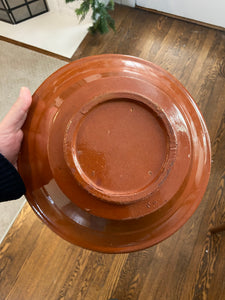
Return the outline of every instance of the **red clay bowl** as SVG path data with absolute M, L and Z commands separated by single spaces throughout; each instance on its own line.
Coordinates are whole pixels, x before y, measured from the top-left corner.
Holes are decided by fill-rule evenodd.
M 131 252 L 149 247 L 167 238 L 182 226 L 194 212 L 202 199 L 208 182 L 210 171 L 210 140 L 204 120 L 197 106 L 188 92 L 177 80 L 160 67 L 138 58 L 121 55 L 101 55 L 81 59 L 65 66 L 50 76 L 33 95 L 33 102 L 24 127 L 24 140 L 19 160 L 19 170 L 27 189 L 26 196 L 31 206 L 37 214 L 49 227 L 63 238 L 74 244 L 93 250 L 110 253 Z

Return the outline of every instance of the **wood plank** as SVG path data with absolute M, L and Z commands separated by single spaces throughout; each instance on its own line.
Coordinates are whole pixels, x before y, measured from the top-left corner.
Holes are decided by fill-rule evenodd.
M 107 53 L 122 53 L 141 57 L 160 65 L 171 73 L 186 86 L 200 107 L 208 127 L 212 144 L 212 170 L 209 185 L 200 206 L 187 223 L 177 232 L 168 239 L 153 247 L 135 253 L 115 255 L 103 254 L 81 249 L 64 241 L 49 230 L 46 226 L 42 224 L 27 205 L 24 208 L 0 247 L 0 286 L 1 294 L 0 299 L 24 299 L 28 300 L 57 299 L 107 300 L 111 298 L 141 300 L 165 299 L 169 300 L 210 299 L 224 300 L 225 284 L 224 278 L 225 272 L 225 233 L 210 234 L 210 227 L 225 222 L 224 180 L 225 176 L 225 33 L 194 24 L 173 19 L 141 10 L 117 5 L 113 14 L 118 28 L 116 33 L 111 32 L 106 36 L 88 34 L 73 57 L 73 60 L 86 56 Z

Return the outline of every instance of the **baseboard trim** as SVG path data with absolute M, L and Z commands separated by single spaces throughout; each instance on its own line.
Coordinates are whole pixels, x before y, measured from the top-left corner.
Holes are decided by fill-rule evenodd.
M 0 35 L 0 40 L 20 46 L 36 52 L 38 52 L 52 57 L 68 62 L 69 62 L 72 60 L 67 57 L 62 56 L 46 50 L 44 50 L 40 48 L 23 43 Z
M 183 17 L 168 13 L 167 13 L 160 11 L 136 5 L 135 7 L 139 9 L 145 10 L 154 13 L 159 14 L 176 19 L 183 21 L 189 22 L 192 23 L 203 26 L 209 28 L 218 30 L 223 31 L 225 31 L 225 28 L 215 25 L 199 21 Z

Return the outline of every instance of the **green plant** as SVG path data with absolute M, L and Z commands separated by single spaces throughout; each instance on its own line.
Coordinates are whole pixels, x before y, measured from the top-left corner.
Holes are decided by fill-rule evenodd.
M 93 24 L 89 29 L 90 32 L 94 33 L 99 32 L 102 34 L 107 33 L 111 27 L 115 32 L 115 23 L 112 17 L 110 16 L 109 11 L 114 10 L 114 0 L 83 0 L 79 8 L 75 10 L 76 13 L 79 18 L 80 16 L 80 21 L 84 20 L 87 14 L 90 9 L 92 10 L 92 16 Z M 75 0 L 66 0 L 66 3 L 77 1 Z

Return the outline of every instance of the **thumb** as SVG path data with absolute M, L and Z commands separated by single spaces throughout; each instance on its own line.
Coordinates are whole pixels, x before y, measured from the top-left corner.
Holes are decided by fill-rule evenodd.
M 23 126 L 24 122 L 26 119 L 27 113 L 32 101 L 32 97 L 30 92 L 28 88 L 24 87 L 22 87 L 20 91 L 19 97 L 1 123 L 1 126 L 8 132 L 14 132 L 19 130 Z

